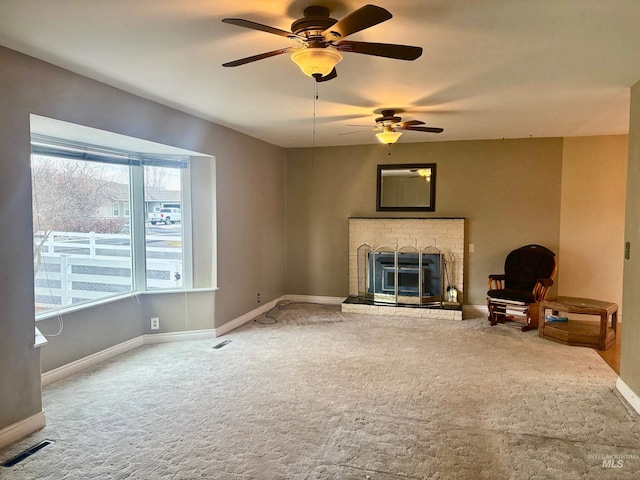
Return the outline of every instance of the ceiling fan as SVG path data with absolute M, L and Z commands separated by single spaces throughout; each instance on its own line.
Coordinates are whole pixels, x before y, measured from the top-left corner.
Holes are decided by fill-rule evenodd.
M 380 112 L 382 116 L 375 119 L 376 125 L 372 130 L 381 130 L 376 135 L 380 142 L 388 145 L 396 142 L 402 134 L 402 131 L 414 131 L 430 133 L 442 133 L 445 129 L 437 127 L 428 127 L 424 122 L 417 120 L 411 120 L 403 122 L 401 117 L 397 116 L 396 113 L 400 113 L 402 110 L 384 109 Z M 347 125 L 350 126 L 365 126 L 363 125 Z
M 331 18 L 329 9 L 322 6 L 310 6 L 304 9 L 303 17 L 292 23 L 290 32 L 240 18 L 224 18 L 222 22 L 242 27 L 261 31 L 285 37 L 297 41 L 298 45 L 284 48 L 248 57 L 223 64 L 224 67 L 234 67 L 282 54 L 291 53 L 291 58 L 306 75 L 313 77 L 319 82 L 330 80 L 337 76 L 335 65 L 342 60 L 341 52 L 349 52 L 405 60 L 416 60 L 422 53 L 422 47 L 392 44 L 350 41 L 341 40 L 347 36 L 391 19 L 393 15 L 385 9 L 374 5 L 365 5 L 339 20 Z

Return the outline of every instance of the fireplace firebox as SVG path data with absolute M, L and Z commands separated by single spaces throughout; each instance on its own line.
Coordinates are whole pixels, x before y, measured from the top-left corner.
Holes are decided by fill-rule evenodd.
M 426 251 L 415 251 L 382 249 L 372 250 L 364 244 L 359 251 L 359 256 L 362 260 L 359 274 L 360 296 L 380 303 L 416 305 L 440 305 L 443 300 L 443 292 L 444 288 L 442 270 L 443 258 L 440 252 L 433 249 Z

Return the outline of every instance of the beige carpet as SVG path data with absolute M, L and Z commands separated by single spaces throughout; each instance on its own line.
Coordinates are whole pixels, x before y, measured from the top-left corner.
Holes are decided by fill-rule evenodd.
M 145 346 L 43 389 L 48 427 L 0 453 L 0 462 L 46 438 L 56 441 L 12 468 L 0 468 L 0 479 L 372 479 L 640 479 L 640 417 L 615 392 L 616 375 L 592 349 L 559 345 L 505 326 L 489 327 L 484 319 L 459 322 L 343 314 L 335 307 L 294 304 L 273 313 L 279 322 L 270 326 L 252 322 L 219 339 Z M 227 346 L 213 349 L 222 340 L 232 340 Z M 614 457 L 616 468 L 602 461 Z

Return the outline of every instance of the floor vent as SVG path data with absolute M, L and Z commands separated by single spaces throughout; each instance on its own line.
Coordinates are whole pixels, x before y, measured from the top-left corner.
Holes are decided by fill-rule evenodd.
M 4 467 L 11 467 L 21 462 L 30 456 L 34 454 L 43 448 L 56 442 L 50 440 L 45 440 L 30 448 L 10 459 L 6 462 L 1 465 Z
M 219 349 L 232 342 L 230 341 L 232 340 L 226 340 L 218 344 L 213 347 L 215 349 Z

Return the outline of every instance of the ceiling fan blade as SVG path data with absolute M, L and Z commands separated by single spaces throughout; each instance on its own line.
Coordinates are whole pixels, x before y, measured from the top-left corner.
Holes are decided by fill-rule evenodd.
M 318 77 L 320 76 L 314 77 L 317 83 L 328 81 L 337 77 L 337 72 L 335 68 L 333 68 L 331 72 L 323 77 Z
M 238 18 L 223 18 L 222 22 L 242 27 L 265 32 L 273 34 L 290 38 L 297 38 L 297 36 L 291 32 L 286 31 L 251 21 Z
M 366 5 L 349 14 L 341 19 L 322 33 L 328 40 L 332 39 L 343 38 L 347 36 L 383 22 L 392 18 L 392 14 L 383 8 L 372 5 Z
M 225 63 L 221 66 L 226 67 L 234 67 L 242 65 L 263 59 L 282 54 L 294 51 L 297 47 L 294 46 L 285 48 L 248 57 L 241 59 Z
M 347 135 L 358 133 L 366 132 L 370 131 L 370 129 L 368 130 L 361 130 L 349 132 L 344 133 L 340 134 L 338 134 L 338 136 L 342 136 Z
M 334 46 L 340 51 L 364 54 L 404 60 L 414 60 L 421 56 L 422 52 L 422 47 L 392 44 L 346 41 L 341 41 Z
M 410 127 L 400 128 L 404 130 L 414 131 L 418 131 L 432 133 L 441 133 L 445 130 L 443 128 L 433 127 L 420 127 L 414 126 L 416 127 Z
M 409 121 L 401 122 L 398 126 L 401 128 L 406 128 L 412 126 L 420 125 L 424 125 L 426 123 L 418 120 L 411 120 Z

